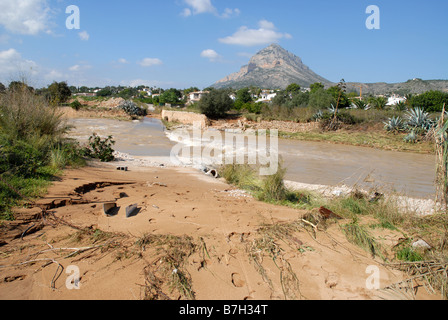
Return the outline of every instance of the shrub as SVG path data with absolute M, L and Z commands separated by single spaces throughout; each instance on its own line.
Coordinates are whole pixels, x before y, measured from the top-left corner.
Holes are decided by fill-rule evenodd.
M 147 110 L 143 108 L 138 107 L 134 102 L 130 101 L 126 101 L 118 107 L 120 109 L 124 111 L 129 115 L 132 117 L 139 117 L 146 116 L 147 114 Z
M 11 208 L 18 205 L 23 205 L 23 200 L 41 196 L 55 174 L 63 167 L 76 162 L 82 165 L 79 149 L 73 144 L 62 138 L 69 128 L 61 118 L 61 114 L 54 108 L 50 106 L 48 101 L 44 97 L 35 95 L 33 90 L 21 82 L 16 82 L 9 90 L 0 96 L 0 219 L 14 219 Z
M 111 135 L 107 138 L 103 139 L 95 133 L 89 137 L 89 145 L 85 151 L 87 156 L 95 159 L 99 159 L 102 162 L 110 162 L 115 159 L 114 154 L 113 156 L 114 151 L 112 147 L 115 143 Z
M 353 125 L 360 122 L 359 120 L 354 117 L 354 116 L 347 112 L 337 112 L 336 115 L 336 120 L 335 117 L 334 110 L 333 112 L 324 112 L 321 117 L 320 120 L 320 125 L 322 129 L 326 130 L 333 129 L 337 129 L 339 128 L 339 124 L 352 125 Z
M 23 178 L 27 178 L 35 176 L 37 169 L 45 164 L 45 154 L 44 150 L 37 148 L 31 144 L 23 140 L 9 141 L 6 139 L 0 139 L 1 146 L 0 151 L 0 173 L 8 172 L 10 174 L 19 176 Z
M 225 116 L 228 111 L 232 109 L 233 105 L 233 100 L 229 96 L 227 90 L 213 90 L 206 94 L 202 97 L 198 104 L 199 110 L 208 117 L 213 119 L 221 118 Z
M 432 90 L 419 95 L 411 96 L 407 103 L 412 107 L 418 107 L 422 108 L 425 112 L 441 112 L 444 104 L 448 106 L 448 94 L 440 91 L 436 91 Z
M 62 118 L 62 114 L 55 108 L 49 106 L 48 102 L 42 97 L 34 94 L 24 86 L 16 86 L 0 96 L 0 132 L 7 136 L 12 140 L 27 140 L 34 136 L 46 136 L 53 141 L 58 141 L 68 131 L 69 127 Z
M 77 100 L 73 101 L 70 105 L 70 107 L 77 111 L 82 108 L 83 105 Z

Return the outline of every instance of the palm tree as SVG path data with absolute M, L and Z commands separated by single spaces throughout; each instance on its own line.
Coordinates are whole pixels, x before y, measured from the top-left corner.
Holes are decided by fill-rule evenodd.
M 358 107 L 356 108 L 363 110 L 367 107 L 367 103 L 363 100 L 356 99 L 352 102 Z
M 386 108 L 388 101 L 385 97 L 377 97 L 372 99 L 372 105 L 375 109 L 384 110 Z

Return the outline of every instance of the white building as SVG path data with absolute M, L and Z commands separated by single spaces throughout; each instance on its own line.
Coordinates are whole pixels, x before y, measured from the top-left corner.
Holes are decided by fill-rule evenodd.
M 189 99 L 188 104 L 193 104 L 191 103 L 199 102 L 205 94 L 210 93 L 207 91 L 199 91 L 197 92 L 191 92 L 189 95 Z
M 274 93 L 262 92 L 259 99 L 255 102 L 271 102 L 277 95 L 277 93 Z
M 398 96 L 399 95 L 394 95 L 390 97 L 389 97 L 387 105 L 390 106 L 396 105 L 400 103 L 401 102 L 406 102 L 406 98 Z

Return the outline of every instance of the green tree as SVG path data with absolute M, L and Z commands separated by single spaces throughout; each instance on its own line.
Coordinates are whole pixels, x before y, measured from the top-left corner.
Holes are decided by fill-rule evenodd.
M 0 93 L 4 93 L 6 91 L 6 87 L 1 83 L 0 84 Z
M 346 108 L 350 107 L 350 101 L 346 94 L 341 86 L 336 86 L 331 87 L 327 90 L 332 96 L 334 101 L 333 103 L 334 105 L 338 104 L 338 108 Z
M 67 102 L 70 97 L 71 97 L 72 93 L 69 88 L 66 82 L 53 82 L 44 92 L 44 96 L 53 104 L 58 105 L 58 104 Z
M 97 96 L 102 97 L 108 97 L 113 95 L 113 94 L 112 90 L 108 87 L 103 89 L 102 89 L 96 93 Z
M 182 97 L 182 93 L 178 90 L 174 88 L 173 88 L 166 90 L 160 97 L 160 103 L 178 104 L 180 101 Z
M 335 103 L 333 95 L 326 90 L 322 89 L 324 88 L 320 88 L 309 93 L 309 106 L 314 109 L 318 110 L 322 110 L 327 109 L 333 104 Z
M 232 109 L 233 105 L 233 100 L 230 98 L 227 90 L 212 90 L 207 94 L 205 94 L 199 102 L 198 105 L 199 110 L 208 117 L 215 119 L 224 117 L 228 111 Z
M 195 87 L 191 87 L 183 90 L 184 95 L 188 95 L 193 92 L 197 92 L 200 91 L 199 88 Z
M 239 90 L 238 89 L 236 96 L 237 101 L 239 101 L 243 103 L 243 104 L 248 103 L 253 101 L 249 88 L 243 88 Z
M 34 88 L 33 88 L 29 86 L 25 83 L 21 81 L 13 81 L 9 83 L 8 90 L 13 91 L 20 91 L 24 89 L 24 88 L 28 89 L 29 92 L 34 92 Z
M 139 93 L 137 89 L 135 88 L 126 88 L 122 90 L 118 93 L 118 96 L 126 100 L 128 100 L 134 97 L 139 95 Z
M 301 88 L 300 85 L 296 84 L 297 83 L 293 83 L 291 84 L 286 88 L 286 92 L 293 95 L 293 94 L 297 94 L 301 92 Z
M 411 96 L 407 101 L 410 106 L 414 108 L 418 107 L 422 108 L 427 112 L 441 112 L 444 104 L 448 107 L 448 94 L 440 91 L 436 91 L 432 90 L 433 91 L 428 91 L 422 94 L 418 95 Z
M 77 93 L 78 93 L 78 88 L 74 86 L 70 86 L 69 88 L 72 94 Z
M 307 92 L 298 92 L 292 96 L 290 103 L 289 101 L 289 106 L 292 107 L 307 107 L 309 103 L 310 94 Z
M 310 85 L 310 93 L 313 93 L 320 90 L 320 89 L 324 89 L 324 85 L 321 83 L 315 83 Z

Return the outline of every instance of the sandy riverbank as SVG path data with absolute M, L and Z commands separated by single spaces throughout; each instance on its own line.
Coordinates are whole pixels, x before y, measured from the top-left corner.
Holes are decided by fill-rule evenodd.
M 397 204 L 400 209 L 404 212 L 410 212 L 425 216 L 426 215 L 430 215 L 435 213 L 438 207 L 433 199 L 425 199 L 415 198 L 399 194 L 395 192 L 390 192 L 384 196 L 392 202 Z M 355 191 L 355 188 L 342 184 L 332 186 L 326 185 L 309 184 L 296 181 L 290 181 L 286 180 L 285 184 L 287 188 L 298 191 L 302 190 L 306 190 L 318 193 L 327 198 L 338 197 L 344 197 Z M 168 158 L 142 157 L 134 157 L 128 154 L 117 152 L 115 152 L 116 160 L 114 165 L 141 167 L 180 167 L 187 168 L 190 166 L 173 165 Z M 374 192 L 369 190 L 363 190 L 358 187 L 356 190 L 361 191 L 367 194 Z M 193 168 L 199 173 L 201 172 L 201 168 Z
M 17 214 L 17 221 L 4 223 L 1 228 L 1 237 L 6 242 L 1 246 L 0 273 L 0 299 L 131 299 L 156 298 L 213 300 L 274 299 L 354 299 L 402 298 L 393 290 L 368 290 L 366 268 L 373 265 L 380 269 L 381 289 L 403 280 L 404 274 L 387 268 L 364 251 L 348 242 L 335 221 L 329 224 L 327 231 L 318 231 L 316 238 L 299 221 L 306 212 L 259 202 L 243 192 L 234 189 L 222 181 L 207 176 L 192 168 L 171 168 L 156 166 L 134 166 L 128 161 L 128 171 L 117 171 L 114 165 L 93 164 L 89 167 L 67 171 L 49 190 L 48 195 L 37 203 L 48 208 L 45 218 L 39 217 L 40 208 L 20 209 Z M 81 290 L 68 290 L 66 286 L 67 266 L 79 267 Z M 102 208 L 103 202 L 116 201 L 119 209 L 114 216 L 105 216 Z M 126 219 L 125 208 L 132 204 L 138 204 L 139 210 L 135 216 Z M 397 241 L 400 235 L 392 231 L 383 231 L 382 238 L 389 242 Z M 182 291 L 172 281 L 179 278 L 180 273 L 190 290 Z M 421 288 L 416 296 L 421 299 L 434 298 Z M 183 260 L 167 265 L 166 253 Z

